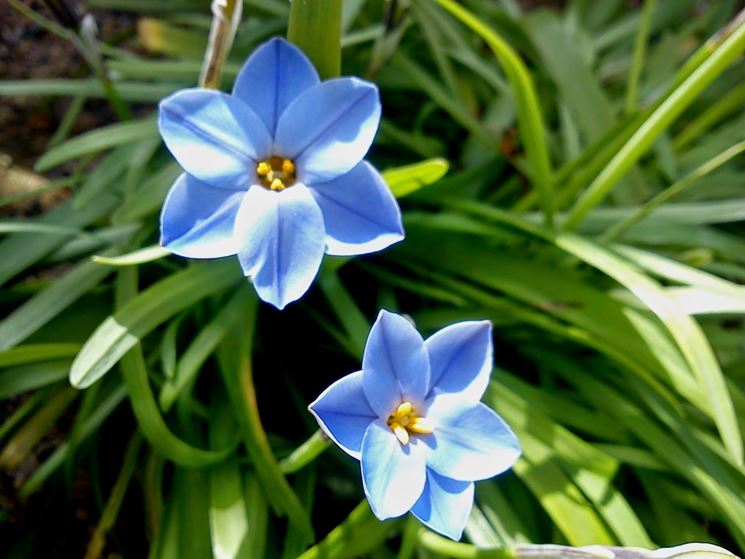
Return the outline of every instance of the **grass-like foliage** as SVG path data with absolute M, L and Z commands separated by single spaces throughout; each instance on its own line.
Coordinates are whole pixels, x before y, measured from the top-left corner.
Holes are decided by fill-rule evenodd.
M 323 17 L 305 12 L 306 0 L 246 0 L 234 40 L 208 46 L 229 56 L 203 67 L 211 19 L 208 0 L 88 0 L 89 7 L 127 10 L 138 18 L 137 35 L 101 45 L 88 25 L 75 30 L 38 17 L 17 0 L 10 4 L 77 45 L 91 68 L 88 79 L 0 81 L 0 95 L 59 96 L 74 98 L 50 149 L 37 162 L 36 173 L 56 172 L 44 191 L 62 187 L 71 195 L 36 219 L 0 220 L 0 397 L 8 402 L 0 433 L 0 556 L 9 557 L 104 556 L 194 559 L 514 557 L 524 543 L 657 547 L 699 541 L 745 551 L 745 483 L 742 434 L 745 429 L 745 210 L 745 64 L 745 22 L 736 2 L 664 1 L 569 1 L 561 8 L 524 8 L 515 0 L 328 0 L 324 9 L 341 11 L 341 74 L 361 76 L 379 86 L 384 116 L 368 159 L 379 169 L 402 208 L 406 239 L 382 252 L 353 259 L 327 256 L 308 294 L 281 312 L 258 300 L 235 258 L 188 262 L 159 247 L 159 214 L 165 195 L 181 171 L 160 140 L 154 110 L 157 100 L 199 82 L 229 90 L 245 57 L 272 36 L 287 36 L 303 48 L 325 78 L 338 74 L 338 44 Z M 380 308 L 409 315 L 425 337 L 450 323 L 482 319 L 494 323 L 495 368 L 483 400 L 513 428 L 523 452 L 511 472 L 476 484 L 475 503 L 460 544 L 425 531 L 413 517 L 378 522 L 364 502 L 358 463 L 324 439 L 307 407 L 330 383 L 359 368 L 368 332 Z M 87 98 L 108 101 L 117 121 L 71 138 L 68 134 Z M 18 203 L 17 193 L 0 204 Z

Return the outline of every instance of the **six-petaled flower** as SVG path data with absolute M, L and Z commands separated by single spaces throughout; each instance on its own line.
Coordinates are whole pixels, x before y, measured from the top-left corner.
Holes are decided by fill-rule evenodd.
M 504 421 L 480 400 L 487 386 L 492 368 L 491 326 L 489 322 L 462 322 L 443 328 L 425 341 L 405 318 L 382 310 L 369 335 L 363 358 L 362 370 L 343 377 L 328 388 L 309 407 L 325 433 L 347 453 L 360 460 L 364 491 L 375 515 L 381 519 L 400 516 L 409 510 L 428 527 L 453 539 L 460 538 L 473 503 L 474 481 L 489 478 L 510 468 L 521 453 L 516 437 Z
M 202 88 L 182 90 L 160 102 L 159 128 L 166 145 L 185 171 L 172 186 L 161 213 L 161 244 L 176 254 L 193 258 L 212 258 L 237 255 L 245 275 L 250 276 L 260 297 L 280 309 L 305 294 L 318 271 L 324 252 L 333 255 L 352 255 L 378 251 L 403 238 L 400 210 L 388 187 L 373 166 L 363 160 L 377 131 L 381 112 L 378 89 L 370 82 L 348 77 L 321 82 L 313 66 L 300 50 L 281 39 L 274 39 L 259 47 L 244 65 L 230 94 Z

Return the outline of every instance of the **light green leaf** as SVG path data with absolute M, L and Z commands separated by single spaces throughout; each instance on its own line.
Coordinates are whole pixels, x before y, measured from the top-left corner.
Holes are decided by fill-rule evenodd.
M 36 163 L 35 169 L 41 173 L 68 161 L 90 153 L 94 153 L 124 144 L 150 138 L 157 137 L 157 129 L 154 117 L 141 120 L 114 124 L 87 132 L 64 142 L 46 152 Z
M 76 388 L 87 388 L 102 376 L 145 335 L 168 318 L 210 295 L 220 292 L 237 283 L 242 276 L 237 273 L 236 262 L 225 260 L 217 262 L 205 263 L 172 275 L 148 288 L 102 323 L 87 341 L 73 363 L 70 373 L 70 381 Z
M 23 341 L 102 281 L 112 270 L 90 262 L 85 262 L 77 265 L 19 307 L 0 323 L 0 350 L 6 350 Z
M 401 198 L 421 188 L 437 181 L 445 175 L 449 168 L 449 163 L 445 160 L 440 158 L 436 158 L 409 165 L 385 170 L 382 175 L 388 185 L 396 198 Z

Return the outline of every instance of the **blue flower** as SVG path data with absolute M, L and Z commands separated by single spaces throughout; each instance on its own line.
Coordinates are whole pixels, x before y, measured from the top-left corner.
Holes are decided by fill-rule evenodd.
M 479 401 L 487 386 L 492 368 L 491 324 L 487 321 L 457 323 L 440 330 L 425 341 L 405 318 L 382 310 L 369 335 L 364 353 L 362 370 L 344 377 L 330 386 L 309 407 L 324 432 L 345 452 L 360 460 L 364 491 L 374 514 L 381 520 L 411 512 L 428 527 L 455 540 L 460 539 L 473 503 L 474 481 L 489 478 L 510 468 L 520 455 L 519 443 L 507 424 L 491 409 Z
M 282 39 L 273 39 L 258 48 L 244 65 L 230 94 L 203 88 L 187 89 L 178 92 L 160 102 L 159 128 L 166 145 L 185 171 L 175 182 L 167 196 L 161 214 L 161 244 L 178 255 L 194 258 L 217 258 L 236 254 L 245 274 L 251 277 L 260 298 L 280 308 L 304 295 L 316 275 L 324 253 L 335 255 L 352 255 L 378 251 L 403 238 L 400 210 L 388 187 L 373 166 L 363 160 L 376 134 L 381 110 L 377 86 L 352 77 L 321 81 L 312 65 L 300 50 Z

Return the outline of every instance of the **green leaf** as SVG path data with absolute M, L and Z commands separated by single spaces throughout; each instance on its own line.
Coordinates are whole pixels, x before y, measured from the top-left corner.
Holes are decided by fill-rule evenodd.
M 640 272 L 627 261 L 599 245 L 573 234 L 557 234 L 544 230 L 517 217 L 496 209 L 454 201 L 453 205 L 470 210 L 478 215 L 502 222 L 534 235 L 577 257 L 617 281 L 642 301 L 664 323 L 697 379 L 701 390 L 708 396 L 708 412 L 716 423 L 726 447 L 736 462 L 743 464 L 743 441 L 737 422 L 733 404 L 725 383 L 723 375 L 710 345 L 698 324 L 676 304 L 654 280 Z
M 51 343 L 47 344 L 30 344 L 13 348 L 0 352 L 0 367 L 29 364 L 41 361 L 74 357 L 78 352 L 80 348 L 80 344 L 68 343 Z
M 247 505 L 243 488 L 239 457 L 233 457 L 212 467 L 209 472 L 210 503 L 208 512 L 213 556 L 220 559 L 251 559 L 250 546 L 251 539 L 260 536 L 253 531 L 259 528 L 249 524 Z M 229 433 L 235 429 L 230 413 L 230 408 L 219 401 L 213 408 L 213 415 L 210 425 L 210 437 L 212 446 L 220 447 L 230 443 Z
M 70 373 L 70 383 L 77 388 L 86 388 L 100 378 L 142 338 L 165 320 L 210 295 L 221 292 L 238 282 L 239 275 L 234 261 L 223 260 L 218 262 L 204 263 L 172 275 L 148 288 L 102 323 L 87 341 L 73 363 Z
M 102 424 L 113 412 L 126 397 L 126 391 L 124 386 L 120 384 L 104 397 L 82 424 L 78 433 L 75 443 L 78 444 L 99 431 Z M 19 494 L 23 499 L 27 498 L 42 486 L 42 485 L 67 459 L 73 446 L 70 441 L 63 441 L 54 451 L 31 475 L 20 488 Z
M 743 441 L 736 419 L 735 410 L 720 368 L 710 345 L 698 324 L 671 299 L 655 281 L 640 273 L 625 261 L 599 246 L 574 235 L 565 234 L 554 237 L 557 246 L 578 257 L 612 277 L 643 301 L 666 325 L 697 378 L 701 388 L 707 394 L 709 401 L 709 412 L 715 421 L 727 448 L 737 463 L 743 464 Z
M 61 276 L 14 311 L 4 320 L 0 324 L 0 350 L 6 350 L 23 341 L 102 281 L 111 272 L 111 268 L 101 266 L 93 262 L 88 261 L 79 264 Z
M 0 96 L 14 96 L 18 95 L 31 96 L 83 96 L 104 99 L 106 95 L 99 79 L 41 79 L 39 80 L 15 80 L 0 81 Z M 116 90 L 122 100 L 146 103 L 154 103 L 167 96 L 179 89 L 182 85 L 175 83 L 156 83 L 129 81 L 116 83 Z
M 63 245 L 68 238 L 55 235 L 37 235 L 29 233 L 17 233 L 0 242 L 0 286 L 4 283 L 53 251 Z M 112 209 L 116 201 L 115 197 L 111 195 L 103 195 L 86 207 L 76 210 L 70 202 L 52 209 L 39 218 L 34 222 L 49 225 L 59 225 L 71 228 L 82 228 L 93 222 Z
M 112 222 L 116 224 L 126 223 L 138 220 L 156 212 L 161 208 L 168 190 L 183 171 L 177 163 L 171 162 L 153 175 L 136 191 L 136 195 L 132 196 L 121 205 L 112 215 Z
M 240 289 L 230 298 L 220 311 L 216 313 L 209 323 L 200 328 L 200 331 L 178 361 L 174 377 L 163 384 L 159 398 L 160 404 L 164 411 L 168 411 L 172 406 L 183 389 L 193 381 L 204 363 L 215 350 L 220 342 L 235 325 L 244 309 L 247 298 L 251 296 L 248 290 Z
M 480 36 L 489 46 L 497 57 L 513 90 L 513 95 L 516 101 L 519 128 L 525 146 L 527 158 L 531 165 L 531 175 L 542 198 L 542 208 L 546 224 L 552 225 L 554 207 L 553 196 L 553 182 L 551 164 L 547 146 L 546 135 L 542 119 L 542 113 L 537 94 L 528 70 L 517 54 L 506 41 L 465 8 L 452 0 L 435 0 L 442 6 Z
M 729 65 L 741 55 L 745 45 L 745 23 L 737 20 L 711 52 L 703 52 L 703 62 L 666 98 L 642 124 L 628 141 L 605 167 L 576 202 L 564 227 L 568 229 L 575 229 L 580 224 L 591 209 L 598 205 L 632 166 L 644 155 L 654 142 L 672 123 L 701 93 L 715 79 L 727 69 Z M 689 64 L 697 57 L 693 56 Z
M 351 559 L 362 556 L 382 543 L 388 536 L 396 524 L 395 520 L 380 522 L 373 515 L 366 500 L 363 500 L 349 515 L 344 521 L 337 526 L 320 542 L 298 557 L 298 559 Z
M 393 194 L 397 198 L 401 198 L 424 187 L 437 181 L 445 175 L 449 168 L 449 164 L 446 160 L 439 158 L 435 158 L 418 163 L 385 170 L 382 174 L 384 179 L 390 188 Z
M 20 365 L 3 369 L 0 373 L 0 398 L 5 398 L 43 387 L 60 381 L 68 375 L 70 368 L 70 360 L 52 360 L 52 361 Z
M 90 131 L 62 143 L 46 152 L 36 163 L 35 169 L 40 172 L 48 170 L 61 164 L 84 155 L 97 152 L 131 142 L 157 137 L 157 129 L 155 119 L 149 118 L 143 120 L 113 124 Z
M 513 467 L 514 471 L 527 485 L 571 545 L 611 545 L 615 542 L 594 509 L 570 478 L 566 476 L 550 447 L 529 435 L 524 434 L 520 440 L 524 455 Z M 561 492 L 555 489 L 561 487 Z

